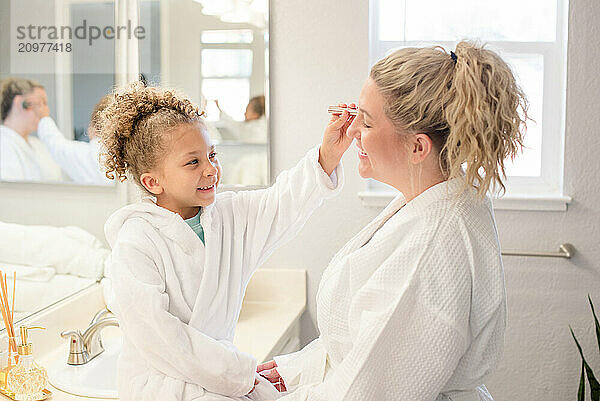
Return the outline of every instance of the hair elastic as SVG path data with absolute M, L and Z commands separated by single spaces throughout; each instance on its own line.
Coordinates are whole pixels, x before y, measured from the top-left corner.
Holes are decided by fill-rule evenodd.
M 451 50 L 450 55 L 455 64 L 457 63 L 457 55 L 452 51 Z

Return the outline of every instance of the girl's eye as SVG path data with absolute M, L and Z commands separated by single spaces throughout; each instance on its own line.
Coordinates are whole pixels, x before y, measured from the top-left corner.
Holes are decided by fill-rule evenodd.
M 367 123 L 363 121 L 363 126 L 366 128 L 371 128 L 371 126 L 367 124 Z
M 215 157 L 216 158 L 217 153 L 216 152 L 212 152 L 209 156 L 209 157 L 212 161 Z

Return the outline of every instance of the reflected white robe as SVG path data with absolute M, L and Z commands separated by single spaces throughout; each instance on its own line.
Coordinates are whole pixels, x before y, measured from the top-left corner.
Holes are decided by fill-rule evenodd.
M 13 130 L 3 125 L 0 125 L 0 180 L 7 181 L 33 181 L 37 182 L 50 181 L 63 181 L 64 178 L 60 167 L 50 154 L 41 141 L 35 136 L 29 135 L 27 141 L 19 134 Z
M 506 318 L 504 275 L 493 211 L 489 198 L 477 200 L 474 189 L 452 195 L 463 186 L 463 178 L 458 178 L 432 187 L 407 204 L 401 195 L 394 199 L 379 216 L 352 239 L 336 254 L 323 275 L 317 296 L 317 318 L 320 336 L 300 352 L 274 358 L 290 393 L 279 401 L 391 400 L 412 401 L 452 400 L 457 401 L 492 400 L 482 381 L 493 369 L 501 356 Z
M 244 143 L 261 144 L 267 144 L 268 138 L 268 124 L 265 114 L 258 119 L 245 121 L 238 121 L 234 119 L 225 112 L 221 112 L 221 119 L 218 124 L 227 131 L 224 139 L 233 139 Z
M 122 400 L 158 400 L 165 401 L 198 400 L 243 400 L 254 384 L 256 361 L 252 356 L 239 351 L 232 343 L 245 289 L 253 272 L 277 247 L 294 236 L 323 200 L 339 192 L 343 178 L 340 165 L 336 169 L 336 179 L 331 179 L 318 164 L 318 148 L 314 148 L 293 168 L 280 174 L 273 186 L 263 190 L 219 193 L 213 204 L 203 209 L 200 219 L 205 233 L 206 247 L 180 216 L 156 205 L 149 200 L 122 208 L 110 217 L 105 226 L 106 236 L 113 250 L 107 268 L 111 288 L 108 298 L 108 305 L 118 317 L 124 336 L 123 350 L 119 362 L 119 393 Z M 276 389 L 264 381 L 249 398 L 254 399 L 271 399 L 277 396 Z

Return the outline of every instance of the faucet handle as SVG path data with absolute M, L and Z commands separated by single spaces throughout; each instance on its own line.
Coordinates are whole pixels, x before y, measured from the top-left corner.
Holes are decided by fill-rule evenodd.
M 107 314 L 109 318 L 110 316 L 114 314 L 107 308 L 104 308 L 102 309 L 96 313 L 92 320 L 90 324 L 90 326 L 94 324 L 105 317 Z
M 69 339 L 70 343 L 69 354 L 67 364 L 72 365 L 81 365 L 87 363 L 89 357 L 87 352 L 84 346 L 84 342 L 82 334 L 79 330 L 70 330 L 68 331 L 64 331 L 61 333 L 61 337 Z

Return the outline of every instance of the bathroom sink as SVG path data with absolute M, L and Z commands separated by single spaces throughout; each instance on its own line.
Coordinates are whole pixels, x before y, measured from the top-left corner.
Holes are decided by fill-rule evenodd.
M 66 363 L 66 359 L 67 355 L 61 355 L 49 369 L 48 374 L 50 383 L 59 390 L 75 395 L 97 398 L 118 399 L 117 386 L 117 362 L 122 346 L 122 337 L 118 337 L 107 341 L 103 341 L 105 351 L 84 365 L 73 366 Z

